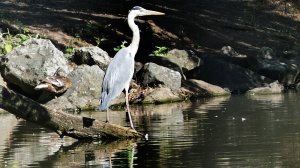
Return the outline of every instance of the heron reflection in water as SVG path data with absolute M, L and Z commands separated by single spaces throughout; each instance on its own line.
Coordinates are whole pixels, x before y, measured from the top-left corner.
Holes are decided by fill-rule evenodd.
M 100 110 L 106 110 L 106 122 L 109 122 L 108 109 L 110 105 L 111 101 L 121 94 L 121 93 L 125 88 L 125 96 L 126 106 L 130 122 L 131 129 L 135 129 L 134 128 L 129 108 L 128 93 L 130 82 L 133 76 L 134 72 L 134 59 L 136 54 L 138 50 L 140 39 L 140 31 L 138 27 L 134 21 L 135 17 L 139 16 L 156 15 L 164 15 L 164 13 L 159 12 L 145 9 L 138 6 L 134 6 L 130 11 L 128 15 L 128 24 L 133 33 L 132 43 L 127 47 L 123 48 L 117 52 L 107 69 L 102 85 L 102 91 L 100 103 Z

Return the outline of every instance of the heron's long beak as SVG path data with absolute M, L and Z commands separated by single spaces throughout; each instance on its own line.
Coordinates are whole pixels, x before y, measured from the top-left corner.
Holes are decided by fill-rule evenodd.
M 161 12 L 150 10 L 146 10 L 145 15 L 164 15 L 166 14 Z

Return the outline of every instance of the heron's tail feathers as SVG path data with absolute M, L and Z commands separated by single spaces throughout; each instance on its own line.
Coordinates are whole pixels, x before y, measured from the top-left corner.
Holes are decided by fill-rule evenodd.
M 104 91 L 101 95 L 100 104 L 99 108 L 101 111 L 104 110 L 108 109 L 109 105 L 109 101 L 110 103 L 109 98 L 109 97 L 107 93 L 105 92 Z

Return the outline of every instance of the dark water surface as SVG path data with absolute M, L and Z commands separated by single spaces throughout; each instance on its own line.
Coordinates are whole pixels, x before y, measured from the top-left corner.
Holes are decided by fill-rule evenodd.
M 0 167 L 101 167 L 218 167 L 300 167 L 300 95 L 293 93 L 287 93 L 282 95 L 260 96 L 243 96 L 221 97 L 190 102 L 140 107 L 135 107 L 132 113 L 135 124 L 138 130 L 149 134 L 149 140 L 136 142 L 132 141 L 119 141 L 108 143 L 79 143 L 69 138 L 61 140 L 56 134 L 23 120 L 17 120 L 13 115 L 0 111 Z M 124 112 L 115 111 L 110 113 L 112 122 L 123 125 L 127 125 Z M 105 112 L 83 112 L 82 115 L 105 119 Z

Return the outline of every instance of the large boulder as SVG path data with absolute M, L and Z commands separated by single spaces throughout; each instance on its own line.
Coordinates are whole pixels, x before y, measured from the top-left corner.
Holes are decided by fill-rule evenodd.
M 189 79 L 183 83 L 183 86 L 185 89 L 182 89 L 183 94 L 188 96 L 189 97 L 207 97 L 222 96 L 226 96 L 231 94 L 230 92 L 218 86 L 210 84 L 204 81 L 200 80 L 193 79 Z M 188 90 L 185 90 L 186 88 Z
M 201 59 L 191 52 L 187 52 L 186 50 L 172 49 L 174 50 L 170 50 L 166 55 L 167 56 L 160 56 L 150 55 L 150 56 L 146 58 L 148 62 L 156 63 L 157 64 L 166 67 L 175 71 L 177 71 L 181 74 L 182 78 L 186 79 L 185 75 L 183 74 L 186 72 L 200 66 L 202 62 Z
M 149 93 L 146 95 L 142 101 L 143 104 L 150 104 L 157 103 L 155 104 L 163 103 L 167 103 L 179 101 L 182 101 L 182 98 L 178 96 L 179 95 L 175 93 L 169 88 L 163 87 L 159 87 L 154 89 Z
M 69 89 L 61 96 L 48 102 L 46 105 L 47 106 L 51 108 L 69 109 L 85 109 L 94 108 L 98 106 L 102 87 L 102 83 L 104 76 L 104 71 L 100 69 L 97 65 L 91 66 L 85 65 L 81 65 L 76 69 L 69 74 L 68 76 L 72 82 L 72 87 Z
M 166 86 L 166 87 L 170 88 L 175 91 L 176 90 L 178 90 L 181 86 L 181 77 L 180 73 L 171 69 L 158 65 L 154 63 L 146 63 L 143 68 L 142 77 L 143 78 L 141 82 L 142 82 L 143 85 L 152 85 L 157 86 L 161 84 Z
M 174 50 L 170 50 L 167 54 L 167 59 L 169 59 L 169 60 L 177 65 L 182 68 L 183 72 L 185 72 L 197 68 L 195 67 L 199 67 L 201 63 L 201 59 L 195 55 L 194 54 L 190 54 L 186 51 L 185 50 L 173 49 Z
M 227 88 L 230 92 L 237 93 L 242 93 L 252 88 L 263 86 L 265 83 L 269 83 L 273 82 L 265 77 L 257 74 L 250 70 L 244 68 L 240 66 L 233 64 L 220 60 L 213 58 L 207 57 L 203 58 L 204 64 L 200 67 L 193 70 L 189 72 L 188 76 L 189 78 L 202 80 L 211 84 L 219 86 L 223 88 Z
M 79 65 L 84 64 L 90 65 L 91 66 L 96 64 L 97 65 L 103 70 L 106 70 L 112 58 L 110 58 L 107 52 L 103 50 L 98 47 L 80 47 L 82 48 L 75 49 L 74 55 L 71 57 L 71 61 L 72 61 Z
M 53 76 L 58 70 L 64 72 L 62 73 L 68 74 L 72 69 L 68 66 L 68 62 L 61 51 L 60 51 L 52 44 L 50 40 L 40 39 L 33 39 L 28 40 L 22 45 L 15 48 L 9 53 L 6 56 L 6 61 L 1 63 L 1 73 L 7 82 L 16 86 L 20 88 L 24 93 L 32 95 L 36 94 L 34 88 L 39 82 L 41 80 L 48 76 Z

